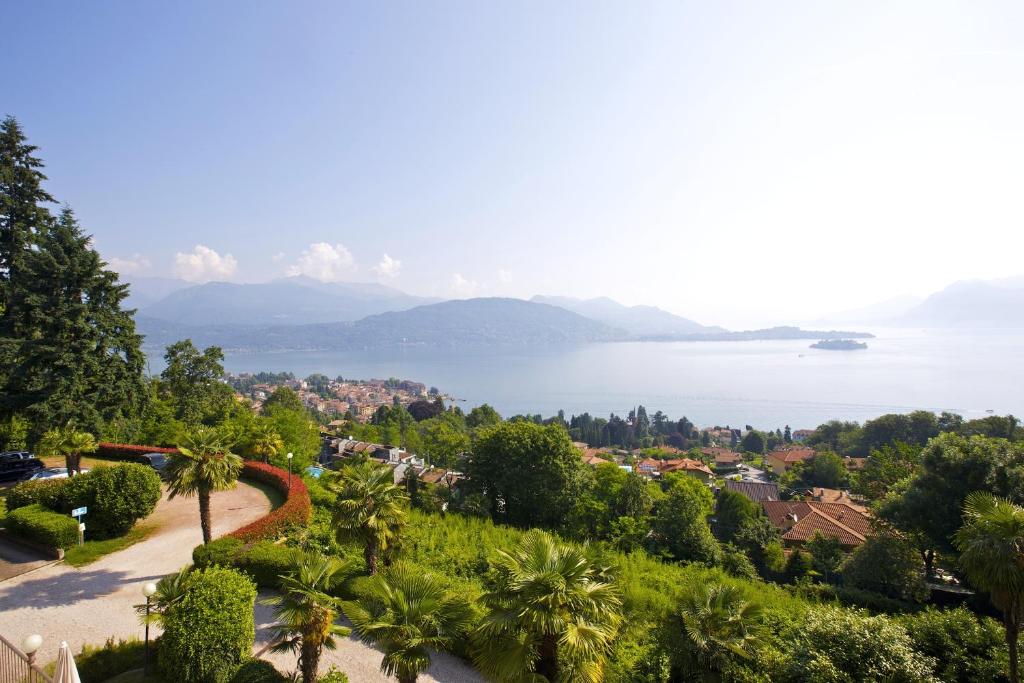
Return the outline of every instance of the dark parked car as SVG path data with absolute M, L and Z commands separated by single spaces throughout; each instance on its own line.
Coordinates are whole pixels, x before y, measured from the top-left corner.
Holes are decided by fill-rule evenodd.
M 27 451 L 9 451 L 0 454 L 0 481 L 16 481 L 28 477 L 45 468 L 44 464 L 31 453 Z
M 137 456 L 137 462 L 148 465 L 154 469 L 162 479 L 166 479 L 166 469 L 168 462 L 166 453 L 149 453 Z

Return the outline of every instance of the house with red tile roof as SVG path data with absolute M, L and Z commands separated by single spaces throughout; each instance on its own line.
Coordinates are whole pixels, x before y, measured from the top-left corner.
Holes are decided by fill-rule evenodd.
M 778 475 L 785 473 L 790 467 L 799 462 L 803 462 L 811 460 L 815 457 L 816 453 L 813 448 L 792 447 L 791 448 L 779 449 L 770 452 L 765 458 L 766 465 L 769 470 Z
M 738 467 L 743 462 L 743 458 L 741 454 L 726 448 L 714 447 L 706 447 L 701 449 L 702 455 L 713 459 L 716 472 L 724 472 L 735 471 Z
M 661 461 L 661 466 L 658 472 L 663 475 L 673 472 L 683 472 L 690 475 L 695 476 L 705 482 L 709 481 L 713 476 L 713 472 L 705 464 L 700 461 L 688 458 L 673 459 Z
M 803 545 L 816 533 L 829 537 L 838 539 L 843 547 L 849 550 L 860 546 L 872 532 L 870 517 L 851 506 L 844 503 L 825 503 L 814 501 L 763 501 L 762 506 L 770 522 L 782 532 L 783 543 L 788 547 L 795 547 Z

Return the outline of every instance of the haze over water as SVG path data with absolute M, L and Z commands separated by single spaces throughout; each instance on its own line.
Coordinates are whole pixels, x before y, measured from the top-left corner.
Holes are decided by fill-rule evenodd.
M 651 413 L 660 409 L 674 419 L 684 415 L 699 425 L 811 428 L 830 419 L 862 421 L 886 413 L 919 409 L 956 411 L 968 417 L 984 416 L 987 410 L 1024 415 L 1024 330 L 987 331 L 878 329 L 865 351 L 826 351 L 809 349 L 810 340 L 738 342 L 617 343 L 512 351 L 506 350 L 458 351 L 414 349 L 352 353 L 302 352 L 228 354 L 224 365 L 231 372 L 291 371 L 301 378 L 315 372 L 355 379 L 396 377 L 424 382 L 458 398 L 466 408 L 486 402 L 506 416 L 518 413 L 552 415 L 562 408 L 568 415 L 587 411 L 596 416 L 623 415 L 639 403 Z

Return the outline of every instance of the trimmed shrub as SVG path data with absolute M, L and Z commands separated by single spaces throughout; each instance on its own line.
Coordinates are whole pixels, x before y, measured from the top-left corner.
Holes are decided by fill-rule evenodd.
M 151 514 L 161 494 L 159 475 L 149 467 L 132 463 L 120 463 L 114 466 L 97 468 L 85 474 L 66 479 L 53 506 L 56 511 L 67 513 L 76 507 L 87 506 L 87 533 L 90 539 L 110 538 L 122 535 L 132 528 L 136 521 Z
M 299 476 L 295 475 L 291 476 L 291 488 L 289 489 L 287 472 L 271 465 L 252 461 L 245 461 L 241 478 L 250 479 L 271 485 L 286 496 L 286 501 L 282 505 L 256 521 L 232 532 L 228 536 L 238 538 L 246 542 L 251 542 L 263 539 L 277 539 L 292 525 L 304 525 L 309 521 L 312 509 L 308 489 Z
M 253 613 L 257 589 L 250 578 L 232 569 L 217 566 L 191 572 L 185 580 L 181 598 L 164 614 L 164 629 L 158 658 L 160 670 L 169 680 L 202 683 L 219 683 L 229 680 L 241 662 L 249 657 L 255 640 Z
M 260 588 L 277 588 L 280 584 L 280 576 L 287 573 L 291 568 L 294 551 L 290 548 L 264 540 L 255 543 L 237 555 L 234 561 L 235 567 L 249 575 Z
M 241 665 L 231 678 L 229 683 L 286 683 L 291 680 L 276 670 L 276 669 L 271 663 L 264 660 L 252 659 Z
M 168 454 L 177 452 L 177 448 L 171 448 L 142 445 L 123 444 L 107 442 L 99 442 L 97 445 L 97 450 L 94 455 L 100 458 L 109 458 L 127 460 L 131 461 L 139 456 L 150 453 L 163 453 Z
M 215 565 L 226 566 L 232 566 L 244 547 L 244 543 L 239 539 L 231 537 L 223 537 L 206 544 L 200 545 L 193 549 L 192 557 L 195 567 L 200 569 Z
M 78 538 L 78 522 L 72 517 L 49 510 L 38 504 L 33 504 L 13 510 L 6 518 L 6 527 L 8 531 L 23 538 L 54 548 L 67 549 L 77 544 Z
M 6 499 L 7 509 L 11 510 L 35 504 L 39 504 L 50 509 L 57 509 L 63 490 L 69 479 L 50 479 L 21 482 L 6 492 Z

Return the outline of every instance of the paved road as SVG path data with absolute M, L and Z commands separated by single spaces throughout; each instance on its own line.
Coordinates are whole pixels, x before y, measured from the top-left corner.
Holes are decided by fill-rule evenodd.
M 15 644 L 31 633 L 39 633 L 45 640 L 37 658 L 44 663 L 54 660 L 61 640 L 67 640 L 73 652 L 78 652 L 84 643 L 101 644 L 109 637 L 142 636 L 142 630 L 132 606 L 143 601 L 140 588 L 146 581 L 154 581 L 190 562 L 192 549 L 201 542 L 198 503 L 194 497 L 169 500 L 164 497 L 149 520 L 160 528 L 146 540 L 78 569 L 60 563 L 0 582 L 0 633 Z M 270 502 L 260 489 L 240 483 L 235 490 L 215 493 L 212 498 L 214 535 L 222 534 L 262 517 L 270 508 Z
M 25 547 L 8 539 L 0 537 L 0 582 L 11 578 L 40 568 L 58 562 L 58 560 L 51 559 L 38 552 Z

